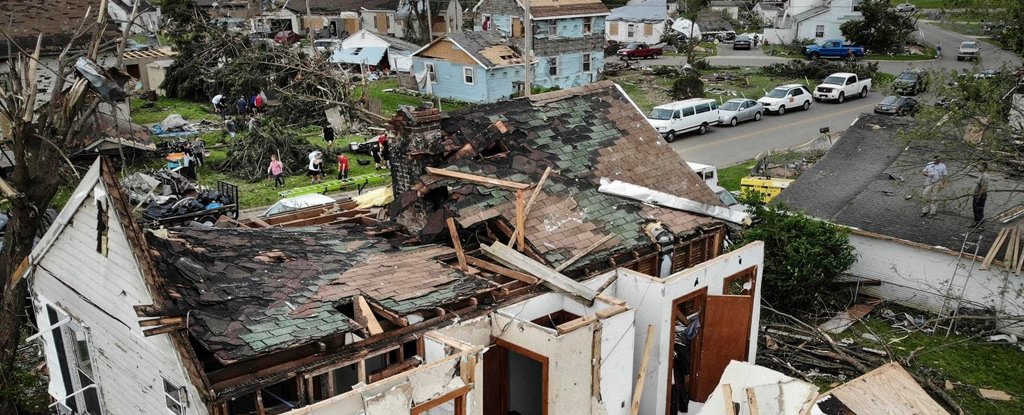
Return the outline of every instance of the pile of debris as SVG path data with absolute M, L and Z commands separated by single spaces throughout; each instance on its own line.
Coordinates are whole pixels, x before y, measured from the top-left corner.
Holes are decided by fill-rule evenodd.
M 214 122 L 207 120 L 203 120 L 196 122 L 192 122 L 188 121 L 178 114 L 170 114 L 162 121 L 152 127 L 152 132 L 159 137 L 176 137 L 193 135 L 212 130 L 217 127 Z
M 219 182 L 218 189 L 202 189 L 178 173 L 166 170 L 148 173 L 137 172 L 122 181 L 122 187 L 137 209 L 144 209 L 143 214 L 145 218 L 158 223 L 170 218 L 185 218 L 194 216 L 204 222 L 203 218 L 208 217 L 214 220 L 227 208 L 237 209 L 237 187 L 229 191 L 230 185 L 222 186 Z

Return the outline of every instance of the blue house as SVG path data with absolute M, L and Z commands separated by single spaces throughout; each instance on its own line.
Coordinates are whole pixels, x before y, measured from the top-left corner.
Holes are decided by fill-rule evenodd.
M 412 71 L 416 78 L 419 91 L 439 97 L 455 99 L 472 103 L 493 102 L 507 99 L 522 94 L 524 82 L 524 66 L 521 51 L 521 40 L 506 38 L 496 31 L 487 32 L 476 31 L 450 33 L 443 37 L 435 40 L 412 54 Z
M 549 88 L 554 87 L 569 88 L 595 82 L 603 69 L 604 61 L 603 51 L 605 44 L 605 19 L 609 14 L 607 7 L 598 0 L 531 0 L 531 16 L 533 23 L 533 57 L 535 61 L 533 82 L 534 86 Z M 505 36 L 519 39 L 525 36 L 524 23 L 525 9 L 518 0 L 480 0 L 473 10 L 475 15 L 474 30 L 500 33 Z

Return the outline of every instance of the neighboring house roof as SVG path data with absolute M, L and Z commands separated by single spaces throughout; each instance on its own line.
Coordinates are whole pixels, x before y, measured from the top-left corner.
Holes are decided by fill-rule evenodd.
M 822 14 L 828 12 L 829 6 L 824 5 L 815 8 L 798 13 L 793 15 L 793 19 L 797 21 L 803 21 L 808 19 Z
M 155 251 L 156 266 L 167 290 L 179 296 L 184 309 L 190 310 L 189 332 L 220 361 L 226 364 L 364 328 L 337 308 L 358 295 L 390 312 L 403 316 L 422 310 L 429 310 L 467 298 L 481 290 L 497 286 L 482 278 L 467 274 L 435 258 L 454 255 L 453 248 L 435 245 L 413 249 L 396 249 L 385 238 L 369 236 L 355 227 L 335 227 L 314 228 L 224 229 L 172 229 L 166 239 L 149 233 L 149 244 Z
M 403 51 L 414 52 L 418 50 L 423 46 L 417 45 L 408 41 L 404 40 L 388 35 L 371 32 L 367 32 L 383 40 L 389 44 L 391 49 L 394 49 Z
M 611 10 L 610 14 L 604 19 L 607 21 L 647 22 L 663 22 L 668 19 L 667 5 L 665 0 L 634 0 L 625 6 L 619 7 Z
M 651 246 L 653 240 L 644 232 L 644 224 L 658 220 L 677 235 L 688 235 L 705 225 L 718 225 L 719 221 L 700 215 L 658 207 L 598 192 L 600 178 L 615 179 L 712 205 L 720 205 L 718 198 L 659 135 L 620 87 L 609 81 L 497 103 L 479 105 L 452 112 L 439 121 L 443 135 L 424 144 L 395 140 L 398 153 L 432 154 L 440 158 L 431 164 L 451 170 L 524 183 L 537 183 L 547 166 L 554 169 L 525 220 L 525 235 L 529 244 L 550 263 L 559 264 L 609 235 L 615 235 L 602 249 L 596 249 L 568 268 L 566 272 L 582 271 L 588 264 L 606 261 L 611 255 Z M 419 189 L 397 196 L 392 213 L 411 209 L 418 197 L 432 189 L 447 189 L 448 198 L 439 209 L 451 211 L 464 229 L 497 218 L 514 224 L 516 195 L 511 191 L 427 174 L 419 178 Z M 523 196 L 532 197 L 532 190 Z
M 608 9 L 600 0 L 531 0 L 530 11 L 534 18 L 541 19 L 574 16 L 605 15 L 609 13 Z
M 433 46 L 443 41 L 453 42 L 461 50 L 466 53 L 476 62 L 486 68 L 523 64 L 523 59 L 519 51 L 521 47 L 521 39 L 509 40 L 496 31 L 474 31 L 470 32 L 455 32 L 449 33 L 416 51 L 413 56 L 429 57 L 425 54 Z M 443 57 L 429 56 L 433 58 L 444 59 Z
M 391 0 L 289 0 L 283 7 L 298 14 L 305 14 L 307 10 L 307 1 L 308 1 L 308 8 L 311 14 L 335 14 L 343 12 L 356 12 L 362 9 L 372 10 L 383 9 L 388 9 L 387 4 L 394 3 L 397 7 L 397 1 Z
M 42 35 L 42 51 L 44 55 L 58 54 L 72 39 L 74 30 L 80 26 L 89 11 L 89 21 L 95 22 L 98 3 L 93 0 L 48 0 L 44 2 L 39 0 L 2 0 L 0 4 L 0 13 L 3 31 L 13 38 L 17 45 L 31 53 L 35 46 L 38 35 Z M 0 59 L 8 58 L 7 41 L 0 41 Z M 109 29 L 106 35 L 112 37 L 117 36 L 115 21 L 108 21 Z M 78 40 L 79 46 L 84 46 L 89 36 Z
M 921 218 L 923 181 L 922 169 L 935 154 L 953 155 L 966 149 L 960 142 L 952 142 L 943 147 L 918 143 L 908 144 L 897 137 L 899 130 L 911 127 L 910 121 L 891 117 L 866 114 L 847 130 L 825 156 L 787 188 L 777 199 L 809 215 L 838 224 L 930 246 L 939 246 L 958 251 L 973 220 L 970 194 L 977 179 L 968 167 L 954 160 L 946 160 L 949 172 L 946 186 L 940 192 L 940 207 L 936 218 Z M 1020 198 L 1021 180 L 990 170 L 991 179 L 985 217 L 992 218 L 1022 203 Z M 982 255 L 987 252 L 1001 224 L 992 224 L 982 233 L 983 241 L 979 251 Z M 1015 188 L 1018 192 L 998 192 Z
M 377 65 L 383 58 L 388 48 L 383 46 L 359 46 L 355 47 L 335 50 L 329 59 L 333 63 L 339 63 L 363 65 Z
M 782 12 L 782 8 L 778 6 L 771 4 L 760 2 L 753 7 L 758 8 L 760 8 L 760 10 L 765 11 L 769 11 Z
M 711 7 L 745 7 L 749 6 L 749 2 L 745 1 L 718 0 L 714 1 L 711 1 L 707 4 Z
M 698 13 L 696 21 L 702 33 L 717 32 L 729 32 L 734 31 L 734 29 L 730 22 L 727 21 L 721 13 L 713 11 L 703 11 Z
M 148 128 L 124 119 L 120 119 L 108 114 L 97 112 L 86 121 L 85 133 L 69 144 L 69 149 L 74 153 L 85 154 L 115 150 L 120 146 L 142 150 L 155 151 L 156 147 L 152 139 L 152 135 Z

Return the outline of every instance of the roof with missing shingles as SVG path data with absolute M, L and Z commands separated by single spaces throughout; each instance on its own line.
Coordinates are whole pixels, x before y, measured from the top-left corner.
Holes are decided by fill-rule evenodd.
M 149 243 L 156 253 L 155 262 L 167 289 L 179 298 L 179 308 L 190 310 L 189 333 L 220 361 L 226 364 L 363 328 L 337 308 L 358 295 L 400 316 L 453 303 L 494 286 L 491 282 L 462 272 L 437 259 L 454 255 L 451 248 L 440 246 L 400 249 L 391 246 L 386 239 L 369 236 L 352 227 L 326 227 L 322 228 L 216 229 L 174 228 L 166 239 L 149 234 Z

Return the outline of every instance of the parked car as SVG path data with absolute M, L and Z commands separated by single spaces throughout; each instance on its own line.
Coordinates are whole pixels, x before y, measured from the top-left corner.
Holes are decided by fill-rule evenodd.
M 644 43 L 629 43 L 623 48 L 618 50 L 616 54 L 623 60 L 647 58 L 655 58 L 663 54 L 663 49 L 659 47 L 650 46 Z
M 777 87 L 769 92 L 763 97 L 757 100 L 767 111 L 774 112 L 780 115 L 784 115 L 787 110 L 799 108 L 806 110 L 810 108 L 812 102 L 811 93 L 805 86 L 798 84 L 790 84 Z
M 336 49 L 341 48 L 342 41 L 338 39 L 321 39 L 313 42 L 313 47 L 316 52 L 321 53 L 328 53 L 332 52 Z
M 848 96 L 858 95 L 862 98 L 866 97 L 873 81 L 869 78 L 863 79 L 859 79 L 857 75 L 852 73 L 834 73 L 826 78 L 823 82 L 815 88 L 814 97 L 815 101 L 835 101 L 842 104 Z
M 735 50 L 740 49 L 744 49 L 748 50 L 752 49 L 753 42 L 751 38 L 745 35 L 741 35 L 736 38 L 733 43 L 733 49 Z
M 297 34 L 292 31 L 288 30 L 284 30 L 277 33 L 274 37 L 274 41 L 279 44 L 290 45 L 300 41 L 301 37 Z
M 739 122 L 751 120 L 758 121 L 760 120 L 765 110 L 762 104 L 754 100 L 742 98 L 738 98 L 728 100 L 719 107 L 719 123 L 734 126 Z
M 915 95 L 926 90 L 927 88 L 927 78 L 925 74 L 918 70 L 908 70 L 903 72 L 895 78 L 891 84 L 893 92 L 899 95 Z
M 718 103 L 714 99 L 692 98 L 659 106 L 653 108 L 648 118 L 649 123 L 670 143 L 680 134 L 696 130 L 700 134 L 704 134 L 710 126 L 719 123 Z
M 916 114 L 919 109 L 919 105 L 916 99 L 903 96 L 888 96 L 874 107 L 874 113 L 878 114 L 903 116 Z
M 958 51 L 957 58 L 958 61 L 973 60 L 977 61 L 979 58 L 980 48 L 977 42 L 973 41 L 965 41 L 960 44 Z
M 839 59 L 848 58 L 851 53 L 856 57 L 864 57 L 865 51 L 863 47 L 859 46 L 844 44 L 842 40 L 826 40 L 818 44 L 811 45 L 804 47 L 803 54 L 808 58 L 814 60 L 821 58 L 835 58 Z
M 899 12 L 912 12 L 916 11 L 916 7 L 914 4 L 908 3 L 903 3 L 896 6 L 895 5 L 895 10 Z

